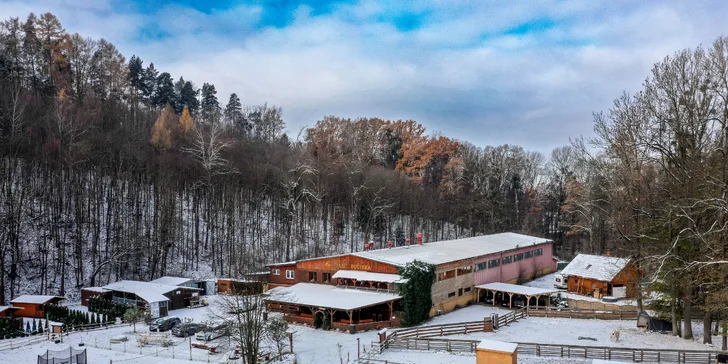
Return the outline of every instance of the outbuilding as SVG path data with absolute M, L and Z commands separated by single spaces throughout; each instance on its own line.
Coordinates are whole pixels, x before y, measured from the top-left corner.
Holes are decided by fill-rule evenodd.
M 21 308 L 12 306 L 0 306 L 0 317 L 6 318 L 7 317 L 12 317 L 16 316 L 16 312 L 20 310 L 21 310 Z
M 44 305 L 48 305 L 51 304 L 56 305 L 66 297 L 45 295 L 22 295 L 10 301 L 12 306 L 20 308 L 15 314 L 15 316 L 20 317 L 43 318 L 45 313 L 44 310 Z
M 637 269 L 630 259 L 595 255 L 579 254 L 565 267 L 561 273 L 567 280 L 567 288 L 568 292 L 600 298 L 604 296 L 611 296 L 617 298 L 633 298 L 636 294 Z
M 200 289 L 195 288 L 166 285 L 148 282 L 134 281 L 124 280 L 104 286 L 103 288 L 111 291 L 111 298 L 113 302 L 136 305 L 138 307 L 142 308 L 148 305 L 150 308 L 152 318 L 163 317 L 168 315 L 168 311 L 183 308 L 188 306 L 192 297 L 199 295 Z
M 111 295 L 110 291 L 104 288 L 100 287 L 85 287 L 81 289 L 81 305 L 88 307 L 89 303 L 89 299 L 93 297 L 98 297 L 110 299 Z

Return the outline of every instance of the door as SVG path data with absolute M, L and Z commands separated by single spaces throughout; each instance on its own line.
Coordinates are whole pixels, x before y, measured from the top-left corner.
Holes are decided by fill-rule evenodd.
M 159 318 L 160 316 L 160 311 L 159 302 L 152 302 L 150 303 L 151 311 L 151 317 L 152 319 Z

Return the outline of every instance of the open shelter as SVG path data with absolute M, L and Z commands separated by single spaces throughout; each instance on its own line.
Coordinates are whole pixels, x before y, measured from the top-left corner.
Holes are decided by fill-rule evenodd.
M 286 320 L 290 322 L 308 324 L 314 326 L 314 322 L 323 322 L 325 315 L 331 315 L 331 328 L 339 329 L 353 333 L 357 331 L 399 326 L 401 319 L 394 316 L 394 304 L 402 297 L 394 293 L 352 288 L 346 288 L 327 285 L 306 283 L 299 283 L 290 287 L 277 287 L 267 292 L 266 307 L 269 311 L 282 312 Z
M 535 301 L 535 306 L 538 307 L 541 298 L 545 298 L 545 305 L 550 307 L 550 295 L 560 291 L 553 289 L 553 290 L 505 283 L 495 282 L 476 286 L 478 293 L 479 301 L 482 299 L 491 299 L 494 306 L 496 302 L 496 296 L 499 292 L 502 297 L 508 296 L 508 307 L 513 307 L 513 296 L 521 296 L 525 298 L 525 306 L 530 307 L 533 298 Z

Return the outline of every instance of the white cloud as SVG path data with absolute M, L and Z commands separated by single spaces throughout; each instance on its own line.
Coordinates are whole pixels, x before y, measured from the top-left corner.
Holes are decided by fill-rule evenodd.
M 167 6 L 150 15 L 117 12 L 110 1 L 73 2 L 44 0 L 31 4 L 15 1 L 3 3 L 0 14 L 4 18 L 48 11 L 58 15 L 68 31 L 109 39 L 129 58 L 133 53 L 176 78 L 182 76 L 197 83 L 214 82 L 222 102 L 234 91 L 248 104 L 267 102 L 282 106 L 292 134 L 330 113 L 348 117 L 415 118 L 432 130 L 481 145 L 509 143 L 544 152 L 568 142 L 568 138 L 591 133 L 591 112 L 607 109 L 622 90 L 636 91 L 654 63 L 678 49 L 711 43 L 722 32 L 727 5 L 722 2 L 599 3 L 575 2 L 417 2 L 411 13 L 424 15 L 425 23 L 410 32 L 399 32 L 391 22 L 381 21 L 396 11 L 375 1 L 335 6 L 332 13 L 313 16 L 309 7 L 298 7 L 293 23 L 283 28 L 255 29 L 265 10 L 251 5 L 208 14 L 178 6 Z M 556 26 L 538 33 L 503 35 L 503 31 L 543 18 L 553 18 Z M 140 31 L 153 26 L 172 37 L 140 42 Z

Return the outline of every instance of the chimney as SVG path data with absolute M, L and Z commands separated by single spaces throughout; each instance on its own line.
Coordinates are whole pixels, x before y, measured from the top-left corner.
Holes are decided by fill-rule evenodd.
M 406 245 L 409 246 L 410 244 L 411 239 L 408 237 L 406 239 Z
M 389 246 L 387 247 L 391 249 L 393 247 L 393 243 L 392 241 L 388 241 L 387 244 Z
M 610 252 L 608 249 L 606 252 L 606 256 L 609 257 L 611 256 Z
M 417 243 L 418 245 L 422 245 L 423 243 L 423 234 L 421 233 L 417 233 L 416 235 Z

